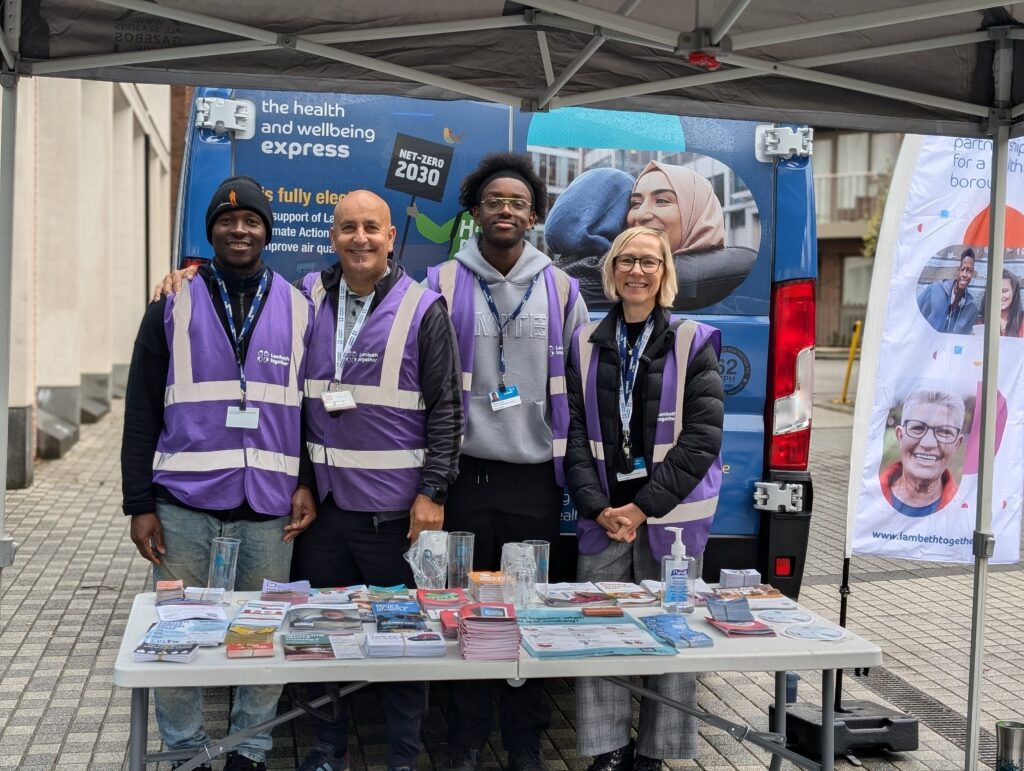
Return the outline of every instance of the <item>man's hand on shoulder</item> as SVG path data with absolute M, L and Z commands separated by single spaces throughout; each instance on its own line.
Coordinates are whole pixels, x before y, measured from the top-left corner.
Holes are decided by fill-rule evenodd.
M 310 526 L 317 516 L 316 503 L 311 490 L 308 486 L 299 484 L 293 493 L 291 501 L 291 516 L 290 523 L 284 526 L 284 535 L 283 540 L 288 544 Z
M 151 302 L 157 302 L 164 296 L 180 291 L 182 285 L 185 280 L 191 281 L 198 271 L 198 266 L 194 265 L 181 270 L 175 270 L 166 275 L 154 288 L 151 298 Z
M 421 531 L 426 530 L 439 530 L 443 528 L 444 514 L 444 508 L 442 504 L 435 503 L 431 498 L 423 494 L 418 494 L 413 503 L 410 513 L 410 527 L 408 535 L 410 543 L 415 543 Z
M 159 556 L 167 552 L 163 539 L 162 527 L 158 517 L 155 513 L 133 514 L 131 518 L 130 535 L 131 539 L 135 544 L 140 554 L 147 560 L 156 565 L 161 564 Z

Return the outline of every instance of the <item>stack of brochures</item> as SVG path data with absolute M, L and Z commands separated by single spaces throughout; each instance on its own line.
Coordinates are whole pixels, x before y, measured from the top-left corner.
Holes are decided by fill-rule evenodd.
M 677 650 L 656 637 L 647 629 L 628 616 L 617 619 L 587 619 L 581 615 L 575 623 L 550 623 L 547 619 L 542 623 L 521 623 L 523 648 L 532 656 L 539 658 L 569 658 L 617 655 L 673 655 Z M 540 619 L 531 616 L 531 621 Z
M 384 633 L 415 634 L 414 633 L 427 630 L 426 618 L 416 601 L 389 601 L 372 603 L 372 609 L 375 619 L 377 632 Z
M 460 653 L 463 659 L 470 660 L 497 661 L 509 661 L 518 659 L 518 653 L 521 637 L 519 626 L 516 621 L 515 610 L 511 604 L 479 602 L 466 605 L 458 610 L 459 641 Z
M 287 611 L 286 620 L 290 630 L 297 632 L 303 631 L 340 632 L 355 632 L 363 629 L 358 605 L 351 603 L 305 603 L 291 606 Z
M 756 569 L 730 569 L 722 568 L 720 572 L 719 586 L 724 589 L 744 587 L 752 587 L 761 585 L 762 582 L 761 575 Z
M 199 648 L 198 644 L 166 644 L 142 642 L 134 651 L 134 661 L 139 662 L 151 662 L 158 661 L 180 663 L 189 663 L 196 657 Z
M 182 580 L 161 580 L 156 582 L 156 591 L 155 604 L 160 605 L 183 600 L 184 598 L 184 584 Z
M 611 606 L 616 602 L 592 582 L 563 582 L 543 585 L 538 588 L 538 593 L 545 604 L 554 607 Z
M 310 582 L 306 580 L 284 583 L 264 578 L 260 600 L 265 601 L 279 601 L 297 604 L 308 602 L 311 589 Z
M 709 597 L 715 597 L 728 600 L 742 597 L 747 599 L 752 610 L 785 609 L 797 608 L 797 603 L 784 595 L 776 588 L 768 584 L 759 584 L 752 586 L 725 588 L 719 587 L 703 592 L 698 589 L 698 596 Z
M 679 649 L 703 647 L 710 647 L 714 644 L 712 638 L 705 633 L 692 629 L 687 622 L 685 615 L 668 613 L 642 617 L 641 622 L 659 638 Z
M 639 584 L 628 582 L 595 582 L 596 588 L 614 601 L 619 607 L 631 607 L 657 605 L 659 598 Z
M 418 602 L 423 610 L 431 620 L 439 620 L 441 611 L 444 610 L 457 609 L 468 603 L 469 599 L 463 589 L 457 587 L 449 589 L 417 589 L 416 594 Z
M 264 601 L 253 601 L 245 603 L 229 628 L 225 638 L 226 654 L 229 658 L 265 657 L 274 656 L 273 635 L 283 622 L 289 606 L 288 602 Z
M 500 571 L 474 571 L 469 573 L 469 595 L 478 602 L 485 603 L 495 602 L 499 603 L 503 601 L 502 578 Z
M 367 633 L 365 644 L 367 656 L 373 658 L 402 657 L 443 657 L 445 653 L 445 642 L 440 633 L 431 631 L 424 631 L 409 635 L 397 633 L 387 633 L 375 632 Z
M 160 621 L 176 621 L 190 619 L 203 619 L 217 621 L 226 621 L 227 617 L 223 606 L 199 602 L 194 602 L 183 600 L 179 600 L 156 606 L 157 616 Z
M 363 658 L 363 635 L 359 634 L 292 633 L 283 635 L 281 641 L 285 657 L 288 661 L 351 659 Z
M 707 601 L 708 623 L 730 637 L 771 636 L 777 636 L 773 628 L 753 618 L 748 600 L 744 597 L 726 600 L 718 597 L 709 597 Z
M 222 644 L 229 624 L 227 620 L 185 619 L 173 621 L 161 621 L 151 626 L 143 640 L 146 643 L 173 644 L 195 644 L 201 647 L 216 647 Z
M 186 587 L 184 591 L 184 599 L 188 601 L 215 604 L 223 604 L 226 591 L 222 588 L 192 587 Z

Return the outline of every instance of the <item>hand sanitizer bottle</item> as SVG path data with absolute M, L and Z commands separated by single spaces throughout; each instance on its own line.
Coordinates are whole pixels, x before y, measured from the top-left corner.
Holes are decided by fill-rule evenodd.
M 691 613 L 694 609 L 693 597 L 695 589 L 695 560 L 687 555 L 682 539 L 683 527 L 667 527 L 664 529 L 675 532 L 675 540 L 671 548 L 671 553 L 662 558 L 662 580 L 663 586 L 662 606 L 666 613 Z

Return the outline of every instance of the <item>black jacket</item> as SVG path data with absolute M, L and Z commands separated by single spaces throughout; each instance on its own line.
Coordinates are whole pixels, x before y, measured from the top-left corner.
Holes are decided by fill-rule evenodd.
M 650 518 L 663 517 L 697 486 L 718 455 L 721 447 L 724 412 L 724 393 L 715 350 L 710 339 L 697 353 L 687 369 L 683 408 L 683 429 L 674 446 L 632 501 Z M 593 519 L 609 506 L 611 497 L 602 490 L 595 461 L 589 445 L 583 399 L 583 376 L 577 369 L 573 354 L 567 369 L 567 387 L 570 410 L 570 423 L 566 459 L 566 474 L 569 489 L 580 516 Z M 616 342 L 616 331 L 621 309 L 620 303 L 614 306 L 591 335 L 598 358 L 597 399 L 610 493 L 614 495 L 616 480 L 616 461 L 621 445 L 621 430 L 618 406 L 619 360 Z M 634 392 L 634 410 L 643 409 L 643 429 L 642 446 L 634 442 L 634 453 L 642 451 L 648 469 L 652 469 L 652 457 L 665 361 L 675 342 L 675 331 L 670 325 L 670 312 L 664 309 L 656 309 L 654 330 L 640 361 Z
M 463 416 L 460 363 L 454 330 L 442 300 L 438 300 L 427 309 L 421 323 L 418 336 L 420 387 L 427 417 L 427 445 L 422 485 L 445 491 L 458 474 Z M 336 320 L 342 269 L 339 261 L 320 274 L 327 297 L 322 313 L 330 313 Z M 375 294 L 370 309 L 370 315 L 405 272 L 392 264 L 392 270 L 375 285 Z M 299 481 L 315 490 L 315 475 L 303 442 Z M 387 426 L 381 426 L 382 431 L 389 430 Z

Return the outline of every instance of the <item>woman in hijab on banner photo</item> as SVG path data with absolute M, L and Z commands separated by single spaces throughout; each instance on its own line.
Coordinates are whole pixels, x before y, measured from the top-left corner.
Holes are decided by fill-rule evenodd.
M 660 559 L 670 551 L 673 535 L 665 526 L 682 526 L 687 553 L 700 563 L 716 507 L 722 472 L 720 455 L 724 409 L 722 380 L 717 366 L 721 343 L 718 329 L 691 321 L 672 321 L 671 311 L 678 287 L 670 244 L 661 230 L 634 226 L 616 237 L 602 265 L 603 288 L 614 304 L 603 320 L 579 327 L 574 336 L 566 378 L 570 409 L 570 426 L 565 463 L 567 483 L 578 512 L 578 581 L 637 581 L 660 578 Z M 632 712 L 630 691 L 599 678 L 581 678 L 576 683 L 578 755 L 595 757 L 588 771 L 656 771 L 666 758 L 693 758 L 697 752 L 696 719 L 668 706 L 642 698 L 636 743 L 630 739 Z M 645 687 L 682 704 L 696 707 L 695 675 L 675 673 L 645 677 Z
M 678 292 L 674 305 L 675 310 L 689 310 L 702 308 L 720 301 L 734 291 L 750 272 L 757 257 L 757 251 L 749 248 L 725 245 L 725 222 L 721 204 L 708 180 L 687 167 L 651 161 L 639 174 L 630 196 L 626 224 L 654 227 L 665 232 L 672 252 L 678 284 Z
M 604 304 L 601 269 L 608 246 L 624 225 L 652 227 L 666 234 L 676 275 L 677 291 L 673 307 L 677 311 L 694 310 L 707 307 L 723 300 L 738 287 L 750 272 L 757 258 L 757 250 L 745 247 L 725 245 L 726 231 L 722 206 L 709 180 L 687 167 L 650 161 L 635 180 L 624 171 L 610 168 L 591 169 L 578 176 L 555 201 L 545 224 L 544 235 L 547 246 L 556 255 L 555 264 L 578 280 L 588 305 Z

